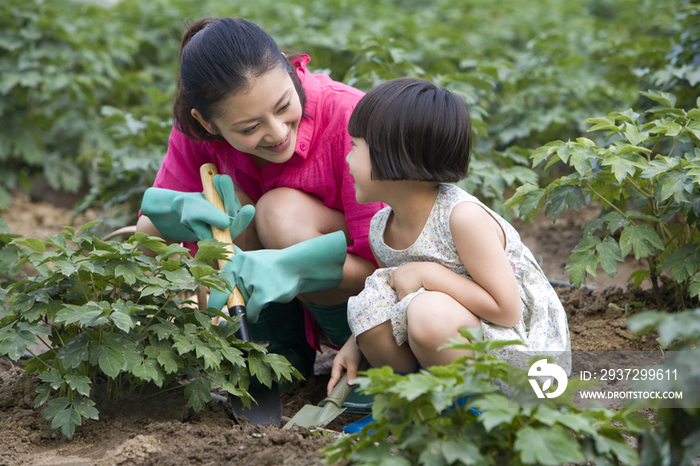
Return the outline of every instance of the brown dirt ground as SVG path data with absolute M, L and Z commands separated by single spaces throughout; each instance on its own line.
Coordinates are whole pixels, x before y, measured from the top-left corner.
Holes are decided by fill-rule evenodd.
M 333 441 L 344 424 L 359 417 L 345 414 L 331 423 L 324 432 L 299 428 L 288 431 L 277 427 L 263 428 L 255 425 L 237 424 L 224 403 L 214 401 L 198 414 L 186 408 L 181 394 L 159 396 L 157 405 L 145 405 L 137 400 L 115 404 L 100 403 L 100 421 L 88 420 L 78 427 L 72 441 L 66 440 L 43 419 L 41 413 L 33 409 L 35 379 L 24 376 L 21 370 L 6 357 L 0 360 L 0 465 L 186 465 L 320 465 L 322 457 L 316 450 Z M 641 265 L 632 259 L 623 264 L 620 273 L 613 279 L 601 273 L 585 287 L 579 289 L 563 286 L 557 288 L 568 315 L 573 350 L 655 350 L 659 346 L 651 335 L 634 341 L 626 326 L 625 304 L 631 314 L 645 308 L 642 303 L 652 302 L 649 292 L 627 285 L 626 278 Z M 579 213 L 569 213 L 553 224 L 547 218 L 537 218 L 533 224 L 514 223 L 550 278 L 567 281 L 563 271 L 566 260 L 572 249 L 580 240 L 583 223 L 597 215 L 595 209 L 587 209 Z M 41 238 L 60 232 L 63 225 L 79 226 L 97 216 L 93 213 L 72 220 L 70 210 L 44 202 L 32 202 L 28 197 L 19 195 L 8 211 L 0 213 L 14 233 L 27 237 Z M 317 404 L 324 396 L 334 351 L 328 350 L 317 355 L 316 374 L 304 382 L 295 384 L 283 397 L 284 415 L 290 417 L 305 404 Z

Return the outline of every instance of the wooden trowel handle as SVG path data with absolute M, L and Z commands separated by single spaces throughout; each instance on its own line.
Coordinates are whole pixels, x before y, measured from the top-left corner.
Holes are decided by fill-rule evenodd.
M 215 164 L 207 163 L 200 166 L 200 172 L 205 198 L 222 211 L 225 212 L 224 204 L 213 182 L 213 177 L 219 173 Z M 230 257 L 235 254 L 229 228 L 222 229 L 212 226 L 212 234 L 215 239 L 226 244 Z M 235 306 L 245 306 L 245 300 L 236 286 L 233 292 L 228 298 L 227 306 L 232 313 Z M 222 269 L 226 261 L 224 260 L 219 260 L 219 268 Z

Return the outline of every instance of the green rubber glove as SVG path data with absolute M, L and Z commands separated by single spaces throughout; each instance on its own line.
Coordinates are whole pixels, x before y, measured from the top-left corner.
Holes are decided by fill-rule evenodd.
M 342 280 L 347 245 L 345 235 L 341 230 L 333 233 L 310 239 L 284 249 L 272 250 L 260 250 L 244 252 L 235 247 L 235 254 L 224 266 L 221 274 L 234 286 L 238 287 L 246 302 L 246 312 L 249 322 L 256 323 L 263 307 L 270 302 L 285 303 L 295 298 L 297 294 L 336 288 Z M 212 289 L 209 299 L 208 306 L 220 309 L 225 305 L 229 295 Z
M 243 232 L 253 218 L 255 210 L 252 205 L 243 206 L 235 193 L 232 179 L 227 175 L 215 175 L 213 179 L 216 188 L 224 202 L 226 213 L 220 210 L 206 200 L 203 193 L 181 192 L 158 188 L 150 188 L 146 190 L 142 201 L 141 210 L 144 215 L 148 216 L 158 231 L 168 238 L 179 241 L 196 241 L 212 238 L 211 226 L 215 226 L 221 229 L 230 228 L 232 238 L 235 238 Z

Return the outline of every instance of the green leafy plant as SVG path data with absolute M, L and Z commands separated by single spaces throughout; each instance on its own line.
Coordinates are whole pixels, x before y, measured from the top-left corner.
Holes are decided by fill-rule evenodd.
M 499 169 L 512 169 L 511 149 L 536 147 L 549 140 L 573 138 L 580 130 L 584 115 L 603 114 L 611 108 L 627 108 L 638 99 L 637 89 L 667 85 L 686 96 L 695 91 L 697 29 L 693 22 L 697 12 L 687 0 L 675 0 L 662 5 L 634 0 L 546 0 L 521 5 L 508 0 L 432 1 L 358 0 L 351 2 L 332 0 L 232 2 L 221 0 L 202 0 L 195 5 L 183 0 L 122 1 L 105 4 L 67 0 L 6 0 L 0 4 L 0 121 L 5 131 L 0 143 L 0 208 L 9 204 L 11 192 L 20 186 L 30 189 L 34 178 L 44 176 L 51 187 L 74 191 L 82 187 L 92 190 L 80 209 L 100 205 L 124 207 L 118 224 L 134 223 L 140 191 L 153 184 L 153 171 L 166 149 L 177 70 L 179 44 L 186 18 L 197 19 L 203 15 L 244 17 L 266 28 L 281 47 L 311 54 L 311 70 L 327 72 L 336 80 L 349 82 L 364 90 L 383 80 L 409 75 L 420 76 L 459 92 L 470 104 L 478 134 L 473 180 L 469 181 L 469 189 L 500 211 L 505 186 L 513 189 L 523 181 L 498 177 Z M 519 172 L 530 168 L 517 162 Z
M 662 312 L 646 312 L 633 316 L 628 323 L 628 327 L 638 336 L 654 331 L 658 332 L 660 343 L 668 348 L 670 353 L 659 369 L 675 376 L 653 381 L 649 380 L 635 382 L 632 388 L 640 391 L 682 393 L 683 398 L 667 403 L 662 400 L 657 400 L 657 419 L 660 425 L 655 429 L 645 428 L 641 435 L 640 446 L 641 466 L 692 466 L 700 453 L 700 394 L 696 389 L 700 384 L 700 368 L 697 363 L 700 358 L 700 350 L 698 346 L 700 339 L 700 308 L 673 314 Z
M 20 235 L 11 234 L 10 229 L 4 219 L 0 216 L 0 286 L 11 278 L 19 274 L 20 270 L 20 266 L 19 263 L 21 255 L 21 249 L 10 243 L 15 239 L 20 237 Z
M 630 278 L 638 285 L 646 279 L 651 280 L 658 306 L 662 307 L 659 279 L 664 271 L 673 279 L 681 306 L 685 306 L 689 297 L 697 302 L 700 287 L 700 108 L 685 110 L 674 106 L 676 99 L 672 94 L 656 91 L 641 93 L 658 104 L 640 114 L 630 109 L 623 112 L 612 112 L 604 117 L 591 118 L 585 121 L 594 125 L 588 131 L 606 131 L 605 137 L 598 143 L 588 138 L 550 142 L 535 150 L 531 156 L 534 167 L 547 160 L 547 167 L 561 163 L 574 169 L 573 173 L 561 177 L 542 189 L 529 183 L 520 187 L 505 206 L 517 208 L 522 217 L 531 217 L 542 207 L 554 222 L 567 207 L 578 211 L 582 206 L 599 202 L 603 208 L 600 216 L 586 224 L 583 231 L 584 239 L 574 249 L 564 270 L 571 273 L 571 282 L 576 286 L 584 285 L 587 274 L 595 276 L 598 264 L 611 277 L 617 275 L 619 262 L 633 252 L 636 259 L 646 259 L 649 269 L 634 272 Z
M 237 320 L 213 308 L 203 312 L 193 303 L 184 299 L 181 293 L 195 291 L 202 285 L 223 290 L 230 287 L 212 266 L 210 261 L 226 257 L 223 244 L 213 240 L 203 241 L 195 257 L 189 256 L 188 250 L 176 244 L 167 246 L 159 239 L 138 233 L 121 244 L 79 234 L 95 224 L 91 223 L 76 231 L 66 226 L 66 231 L 43 241 L 36 239 L 15 239 L 12 244 L 25 246 L 36 251 L 27 258 L 40 272 L 39 276 L 25 278 L 0 290 L 0 298 L 8 304 L 5 315 L 0 322 L 0 353 L 16 361 L 28 352 L 33 356 L 25 362 L 25 372 L 39 377 L 35 407 L 47 406 L 43 416 L 70 439 L 83 418 L 98 419 L 98 413 L 90 396 L 96 384 L 106 381 L 114 396 L 150 384 L 166 389 L 182 389 L 188 405 L 199 412 L 211 398 L 211 387 L 220 387 L 250 406 L 252 398 L 247 391 L 252 376 L 268 386 L 275 380 L 289 380 L 302 375 L 281 356 L 267 353 L 260 345 L 239 340 L 235 334 L 239 327 Z M 39 340 L 50 349 L 38 355 L 27 350 Z M 147 248 L 157 253 L 155 258 L 145 256 L 139 248 Z M 223 319 L 219 325 L 212 325 L 213 314 Z
M 599 465 L 610 464 L 637 465 L 637 454 L 625 442 L 622 433 L 637 433 L 647 423 L 645 418 L 629 410 L 613 411 L 603 408 L 578 409 L 573 406 L 573 392 L 591 384 L 575 379 L 570 380 L 565 393 L 556 398 L 538 399 L 527 380 L 527 371 L 514 367 L 488 354 L 495 349 L 515 342 L 484 341 L 480 331 L 460 330 L 470 343 L 453 343 L 445 347 L 473 350 L 475 355 L 462 358 L 447 366 L 435 367 L 408 375 L 395 375 L 389 367 L 369 370 L 356 381 L 364 392 L 376 394 L 372 412 L 375 420 L 356 435 L 345 436 L 321 450 L 328 465 L 340 460 L 349 460 L 358 465 L 494 465 L 499 464 L 526 465 L 558 465 L 589 460 Z M 496 385 L 496 381 L 508 381 L 508 396 Z M 462 407 L 455 401 L 469 397 Z

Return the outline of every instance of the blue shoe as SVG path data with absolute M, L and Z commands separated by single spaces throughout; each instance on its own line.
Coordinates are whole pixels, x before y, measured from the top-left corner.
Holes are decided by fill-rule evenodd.
M 456 400 L 456 405 L 460 407 L 462 407 L 468 402 L 469 398 L 469 396 L 467 395 Z M 471 407 L 471 412 L 475 415 L 479 416 L 483 414 L 474 407 Z M 455 408 L 455 404 L 453 404 L 449 409 L 453 409 Z
M 355 434 L 359 433 L 363 428 L 375 420 L 371 414 L 350 424 L 346 425 L 343 429 L 343 433 L 351 434 Z

